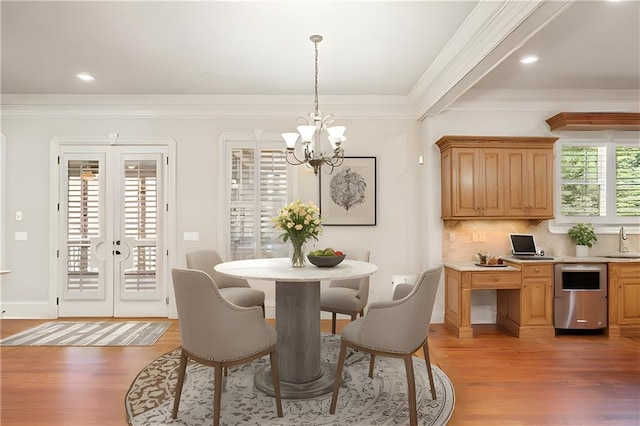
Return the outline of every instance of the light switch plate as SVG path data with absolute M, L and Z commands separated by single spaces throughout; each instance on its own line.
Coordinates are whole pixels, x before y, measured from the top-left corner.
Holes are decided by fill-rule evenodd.
M 16 221 L 21 221 L 23 217 L 22 212 L 20 211 L 16 211 L 15 218 Z
M 27 240 L 27 232 L 15 232 L 15 239 L 16 241 L 21 240 Z
M 184 240 L 187 241 L 199 241 L 199 232 L 184 232 Z

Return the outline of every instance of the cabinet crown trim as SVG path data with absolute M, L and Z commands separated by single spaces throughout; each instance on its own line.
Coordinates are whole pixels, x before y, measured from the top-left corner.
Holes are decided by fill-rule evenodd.
M 552 148 L 558 137 L 505 136 L 473 136 L 451 135 L 444 135 L 436 143 L 442 152 L 450 148 L 463 147 L 502 148 Z
M 551 131 L 591 131 L 610 130 L 633 131 L 640 130 L 640 113 L 620 112 L 561 112 L 546 120 L 546 122 L 549 126 Z

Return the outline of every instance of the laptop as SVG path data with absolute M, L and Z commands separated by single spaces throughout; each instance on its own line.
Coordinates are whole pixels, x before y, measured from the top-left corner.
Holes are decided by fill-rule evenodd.
M 513 257 L 517 259 L 532 260 L 552 260 L 552 257 L 543 257 L 540 255 L 536 245 L 534 236 L 531 234 L 509 234 L 512 252 Z

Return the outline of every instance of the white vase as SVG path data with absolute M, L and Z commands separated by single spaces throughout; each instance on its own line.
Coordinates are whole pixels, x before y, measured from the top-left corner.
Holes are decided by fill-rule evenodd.
M 576 245 L 576 257 L 588 257 L 589 251 L 589 247 L 586 245 Z

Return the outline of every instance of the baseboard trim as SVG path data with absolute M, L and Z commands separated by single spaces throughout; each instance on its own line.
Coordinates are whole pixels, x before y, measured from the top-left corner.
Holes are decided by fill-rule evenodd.
M 57 316 L 52 314 L 49 302 L 2 302 L 1 305 L 2 319 L 46 319 L 57 318 Z

